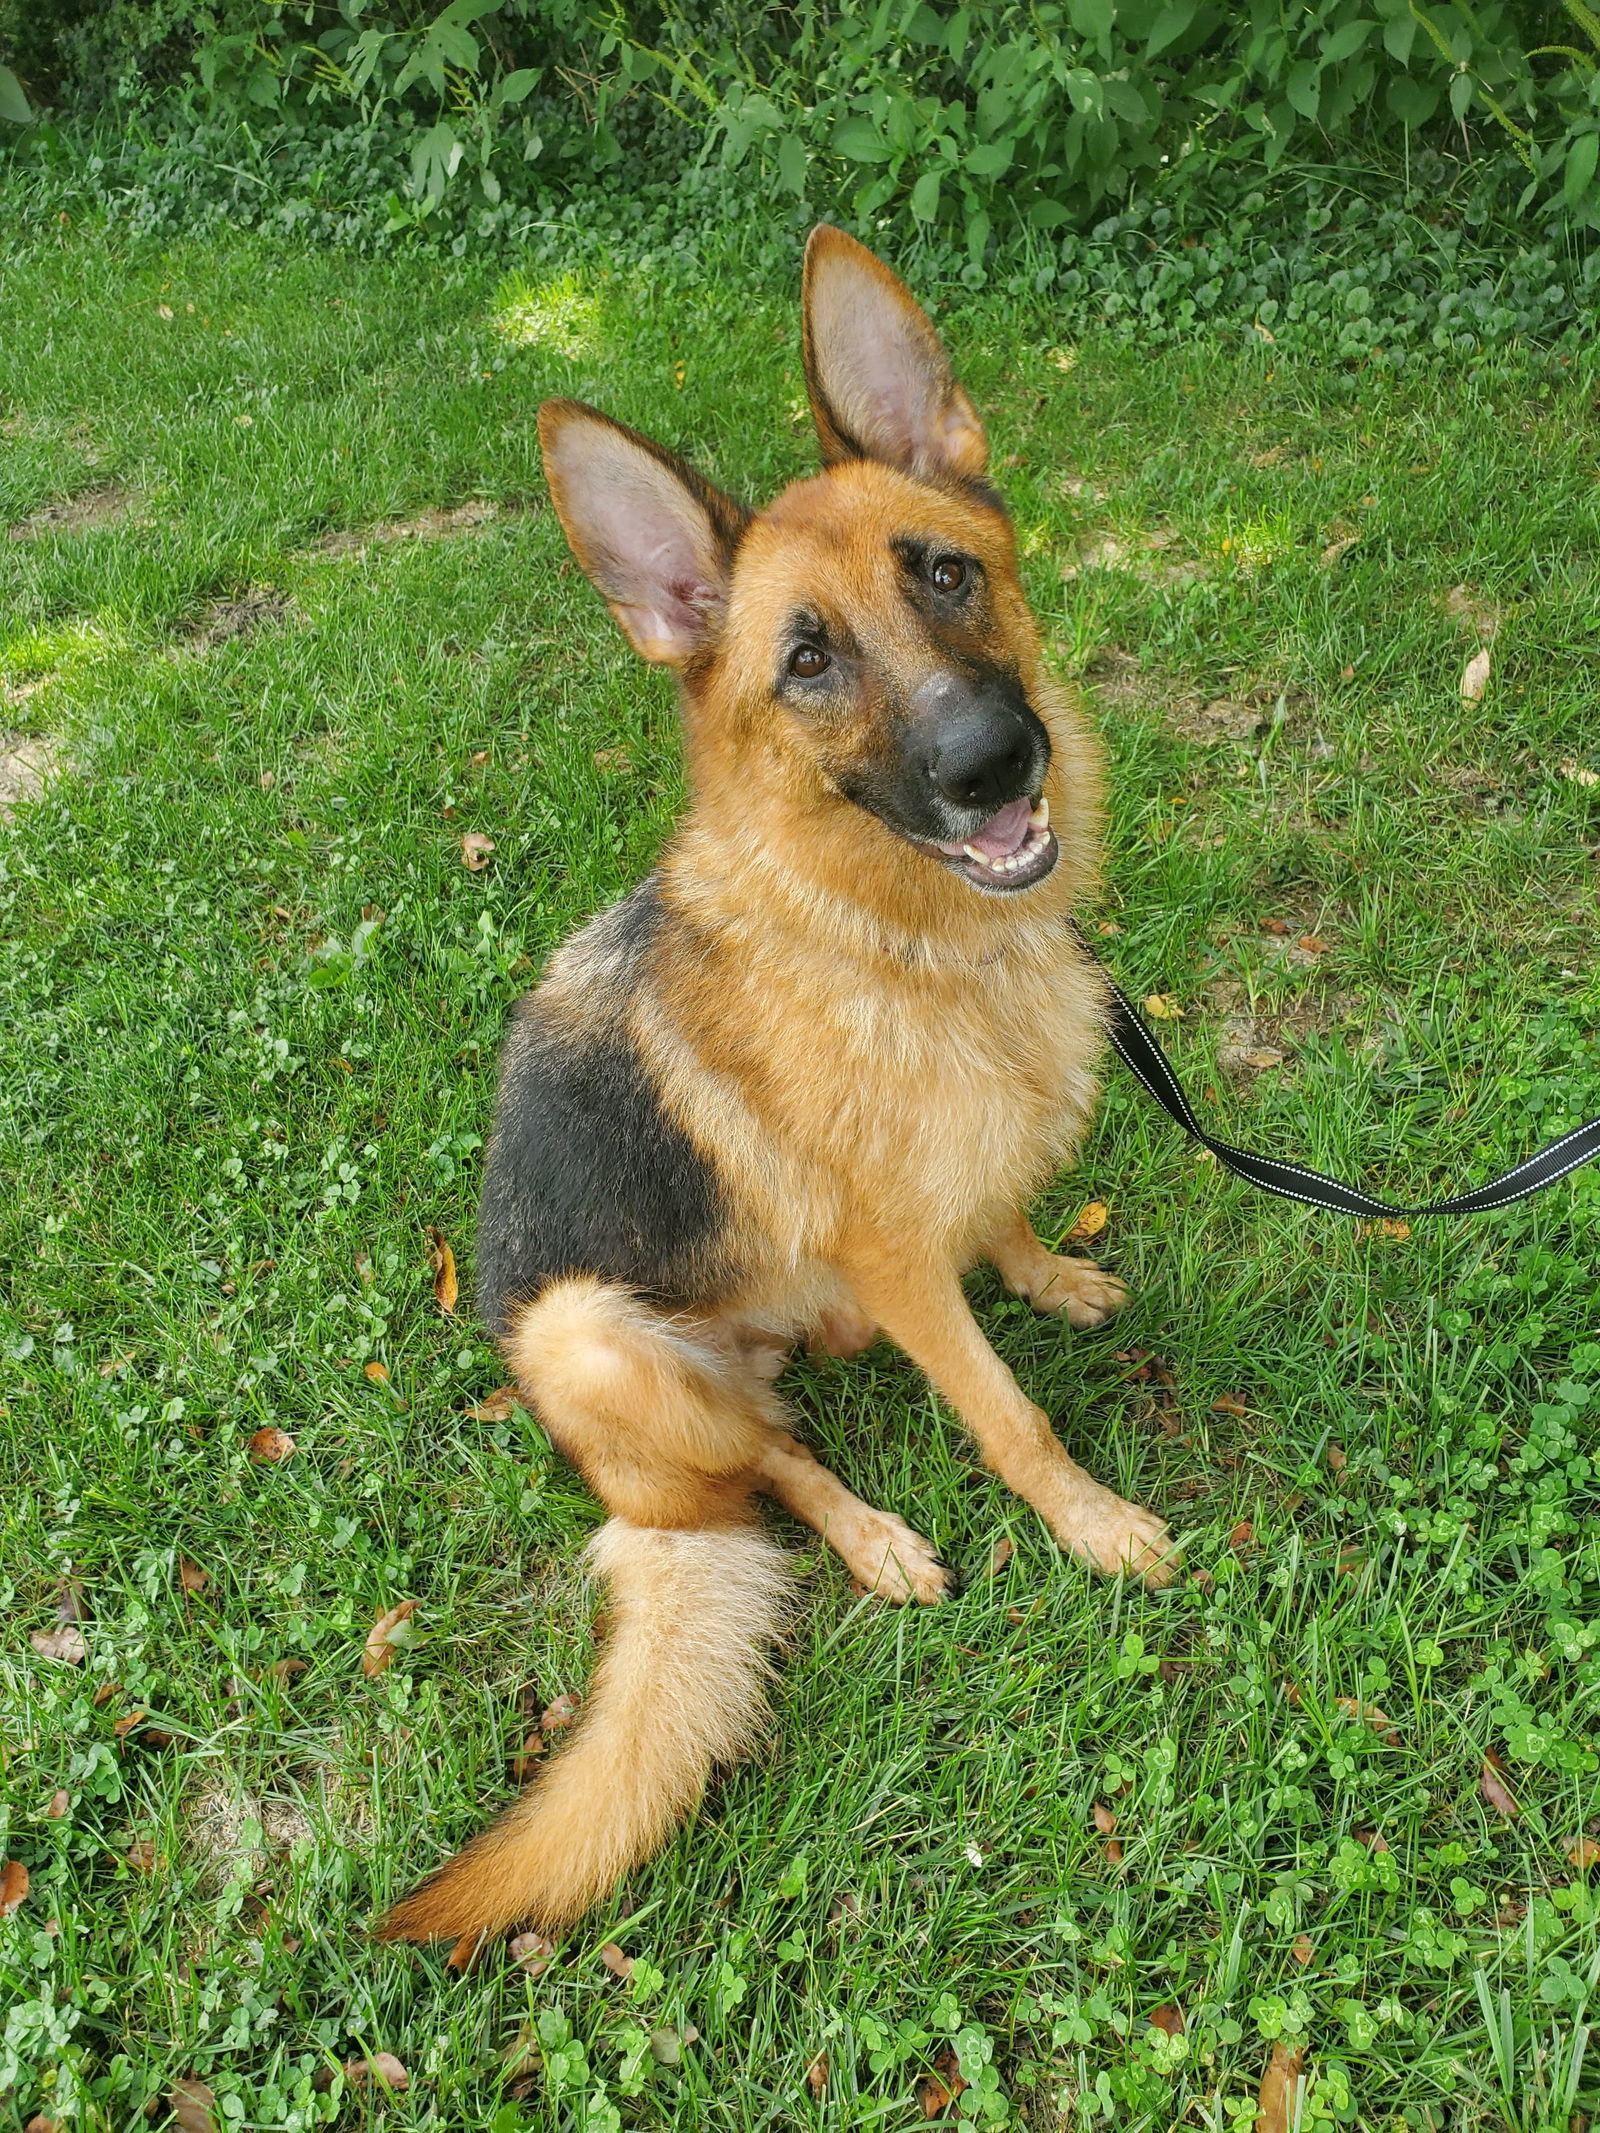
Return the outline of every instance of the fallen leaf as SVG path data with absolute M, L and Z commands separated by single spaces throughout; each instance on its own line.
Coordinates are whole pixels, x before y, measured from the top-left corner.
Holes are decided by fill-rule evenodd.
M 22 1862 L 8 1859 L 0 1871 L 0 1918 L 9 1916 L 19 1908 L 27 1897 L 30 1881 L 29 1869 Z
M 1145 1011 L 1154 1019 L 1162 1020 L 1183 1018 L 1185 1012 L 1181 1005 L 1171 995 L 1153 994 L 1144 999 L 1143 1004 Z
M 1326 1454 L 1326 1461 L 1330 1470 L 1335 1473 L 1342 1473 L 1347 1467 L 1347 1455 L 1337 1441 L 1329 1444 Z
M 1357 1829 L 1354 1833 L 1355 1839 L 1375 1853 L 1389 1853 L 1391 1848 L 1387 1840 L 1380 1832 Z
M 93 1707 L 100 1710 L 120 1692 L 120 1684 L 113 1680 L 104 1681 L 95 1691 L 92 1700 Z
M 1340 681 L 1348 682 L 1354 679 L 1355 673 L 1355 668 L 1353 664 L 1346 664 L 1340 670 Z
M 1071 1243 L 1083 1243 L 1100 1234 L 1105 1228 L 1109 1219 L 1109 1208 L 1106 1202 L 1092 1201 L 1084 1206 L 1067 1232 L 1064 1241 Z
M 1309 1936 L 1302 1932 L 1291 1944 L 1290 1952 L 1298 1964 L 1304 1967 L 1312 1961 L 1315 1953 L 1315 1946 Z
M 1095 1829 L 1107 1837 L 1113 1834 L 1117 1826 L 1116 1814 L 1102 1802 L 1096 1802 L 1092 1812 L 1092 1817 Z
M 1274 1069 L 1284 1064 L 1287 1055 L 1276 1048 L 1264 1047 L 1244 1053 L 1242 1062 L 1256 1072 Z
M 178 1565 L 180 1587 L 185 1593 L 196 1594 L 204 1591 L 210 1582 L 209 1573 L 188 1558 L 180 1555 Z
M 571 1725 L 579 1713 L 582 1701 L 581 1694 L 566 1692 L 559 1696 L 542 1714 L 539 1723 L 541 1732 L 548 1734 Z
M 66 2133 L 62 2122 L 40 2113 L 29 2119 L 24 2129 L 24 2133 Z
M 1321 553 L 1320 567 L 1330 569 L 1336 565 L 1343 555 L 1359 542 L 1361 536 L 1357 534 L 1330 542 Z
M 1253 1524 L 1247 1520 L 1240 1520 L 1229 1534 L 1227 1544 L 1229 1548 L 1236 1552 L 1242 1552 L 1253 1540 Z
M 615 1942 L 608 1942 L 599 1949 L 600 1959 L 611 1973 L 620 1979 L 626 1980 L 631 1974 L 634 1966 L 634 1959 L 627 1955 Z
M 308 1670 L 308 1662 L 299 1658 L 289 1657 L 272 1661 L 260 1668 L 260 1681 L 282 1688 L 286 1688 L 295 1676 Z
M 145 1837 L 135 1840 L 125 1855 L 127 1864 L 136 1872 L 146 1874 L 155 1872 L 157 1862 L 153 1841 Z
M 69 1794 L 63 1789 L 58 1789 L 53 1794 L 46 1810 L 47 1816 L 52 1819 L 64 1819 L 70 1811 L 71 1802 Z
M 344 2062 L 344 2071 L 348 2079 L 357 2086 L 371 2079 L 396 2093 L 409 2089 L 409 2074 L 402 2062 L 391 2053 L 382 2052 Z
M 1319 956 L 1327 952 L 1328 944 L 1320 937 L 1310 934 L 1304 934 L 1299 937 L 1296 945 L 1305 953 L 1314 956 Z
M 1565 1855 L 1567 1861 L 1580 1873 L 1585 1873 L 1600 1860 L 1600 1841 L 1586 1834 L 1581 1834 L 1567 1849 Z
M 1489 678 L 1491 665 L 1491 651 L 1485 644 L 1469 661 L 1462 674 L 1459 685 L 1459 695 L 1464 702 L 1475 703 L 1483 698 Z
M 363 1375 L 369 1380 L 375 1383 L 385 1384 L 389 1383 L 389 1373 L 385 1365 L 380 1360 L 370 1360 L 363 1367 Z
M 182 2133 L 217 2133 L 216 2098 L 211 2088 L 197 2077 L 191 2076 L 175 2080 L 167 2099 L 174 2123 Z
M 1275 937 L 1285 937 L 1291 931 L 1289 923 L 1279 918 L 1267 917 L 1258 921 L 1258 932 Z
M 286 1432 L 274 1426 L 268 1426 L 255 1431 L 248 1441 L 247 1452 L 250 1459 L 258 1463 L 283 1463 L 293 1456 L 296 1449 L 296 1440 Z
M 519 1748 L 510 1760 L 509 1770 L 512 1781 L 518 1784 L 525 1784 L 535 1773 L 539 1763 L 545 1752 L 545 1743 L 541 1734 L 537 1729 L 527 1735 Z
M 1095 929 L 1098 936 L 1110 938 L 1122 935 L 1125 930 L 1120 924 L 1109 920 L 1097 922 Z
M 496 847 L 493 839 L 480 832 L 468 832 L 460 838 L 459 843 L 463 863 L 470 872 L 481 872 L 487 866 Z
M 161 303 L 157 307 L 158 316 L 165 321 L 172 321 L 175 315 L 172 307 L 165 303 Z
M 509 1944 L 509 1955 L 532 1977 L 538 1977 L 547 1969 L 555 1953 L 555 1941 L 537 1932 L 531 1931 L 515 1936 Z
M 920 2077 L 915 2084 L 915 2092 L 925 2118 L 931 2120 L 945 2116 L 968 2085 L 961 2073 L 954 2052 L 946 2051 L 933 2059 L 931 2072 Z
M 1175 2005 L 1165 2004 L 1152 2011 L 1149 2017 L 1150 2024 L 1171 2036 L 1182 2036 L 1185 2032 L 1184 2016 Z
M 395 1657 L 397 1649 L 410 1639 L 409 1624 L 418 1603 L 414 1599 L 406 1599 L 378 1615 L 367 1636 L 362 1657 L 362 1670 L 365 1677 L 371 1678 L 385 1671 Z
M 1562 759 L 1558 766 L 1562 776 L 1584 787 L 1600 786 L 1600 772 L 1579 765 L 1574 758 Z
M 1235 1394 L 1220 1394 L 1211 1404 L 1211 1412 L 1242 1417 L 1247 1415 L 1249 1410 L 1244 1400 Z
M 1400 1745 L 1400 1734 L 1386 1714 L 1375 1704 L 1364 1703 L 1352 1697 L 1342 1696 L 1335 1699 L 1336 1707 L 1347 1716 L 1366 1724 L 1389 1745 Z
M 1107 1863 L 1113 1866 L 1119 1866 L 1123 1860 L 1123 1847 L 1119 1839 L 1110 1838 L 1102 1849 Z
M 87 1646 L 82 1632 L 74 1623 L 65 1623 L 52 1630 L 32 1632 L 30 1642 L 34 1650 L 44 1658 L 75 1665 L 83 1663 L 87 1655 Z
M 1008 1537 L 1003 1537 L 993 1545 L 988 1568 L 988 1574 L 991 1578 L 999 1574 L 1009 1561 L 1014 1553 L 1014 1542 Z
M 120 1741 L 124 1739 L 142 1724 L 148 1714 L 142 1708 L 127 1714 L 113 1723 L 112 1729 L 114 1737 Z
M 1351 1542 L 1341 1546 L 1340 1558 L 1336 1566 L 1337 1574 L 1349 1577 L 1357 1577 L 1365 1565 L 1365 1557 L 1358 1544 Z
M 429 1229 L 431 1243 L 430 1264 L 434 1277 L 434 1292 L 441 1311 L 446 1314 L 454 1313 L 458 1303 L 459 1288 L 452 1248 L 437 1229 Z
M 691 2023 L 679 2027 L 662 2027 L 650 2032 L 649 2047 L 652 2056 L 660 2065 L 675 2066 L 681 2062 L 683 2051 L 698 2040 L 699 2032 Z
M 1304 2084 L 1303 2073 L 1304 2049 L 1291 2050 L 1280 2040 L 1275 2042 L 1258 2091 L 1258 2112 L 1254 2133 L 1287 2133 L 1290 2126 L 1297 2123 Z
M 480 1422 L 499 1423 L 507 1421 L 515 1409 L 524 1403 L 518 1388 L 513 1386 L 500 1389 L 466 1411 L 468 1419 Z
M 805 2079 L 808 2087 L 814 2098 L 821 2100 L 826 2093 L 829 2076 L 829 2059 L 827 2051 L 818 2053 L 806 2068 Z
M 1500 1814 L 1508 1819 L 1519 1817 L 1520 1809 L 1506 1782 L 1509 1775 L 1497 1754 L 1491 1749 L 1483 1761 L 1480 1788 L 1484 1800 Z

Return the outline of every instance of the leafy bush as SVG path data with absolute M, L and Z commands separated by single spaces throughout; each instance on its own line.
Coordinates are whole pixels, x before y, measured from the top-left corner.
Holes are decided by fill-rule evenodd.
M 531 170 L 541 179 L 665 176 L 692 162 L 758 166 L 767 191 L 957 237 L 980 268 L 998 225 L 1047 232 L 1084 223 L 1138 196 L 1239 165 L 1270 174 L 1288 159 L 1393 161 L 1446 145 L 1478 171 L 1478 216 L 1497 206 L 1600 229 L 1600 17 L 1587 1 L 1327 0 L 1285 11 L 1272 0 L 1012 0 L 986 7 L 886 0 L 866 9 L 815 3 L 626 7 L 614 0 L 248 0 L 0 0 L 0 46 L 32 86 L 76 112 L 154 112 L 165 127 L 226 119 L 324 132 L 360 124 L 389 145 L 395 226 L 428 220 L 453 187 L 495 204 Z

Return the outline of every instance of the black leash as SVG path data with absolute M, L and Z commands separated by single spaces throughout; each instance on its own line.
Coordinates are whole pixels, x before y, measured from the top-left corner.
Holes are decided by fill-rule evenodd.
M 1101 972 L 1111 997 L 1108 1034 L 1114 1050 L 1147 1092 L 1176 1123 L 1211 1152 L 1229 1170 L 1266 1191 L 1332 1212 L 1379 1218 L 1442 1216 L 1485 1212 L 1504 1207 L 1540 1191 L 1600 1155 L 1600 1119 L 1589 1121 L 1477 1189 L 1420 1207 L 1402 1208 L 1305 1167 L 1243 1150 L 1220 1141 L 1204 1129 L 1161 1046 L 1129 998 L 1117 987 L 1075 921 L 1074 930 L 1085 953 Z

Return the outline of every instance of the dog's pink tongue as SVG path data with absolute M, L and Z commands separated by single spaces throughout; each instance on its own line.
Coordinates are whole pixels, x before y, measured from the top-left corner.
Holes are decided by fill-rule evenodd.
M 1032 804 L 1027 798 L 1019 798 L 998 811 L 991 819 L 965 841 L 990 859 L 1005 857 L 1013 853 L 1022 845 L 1028 834 Z

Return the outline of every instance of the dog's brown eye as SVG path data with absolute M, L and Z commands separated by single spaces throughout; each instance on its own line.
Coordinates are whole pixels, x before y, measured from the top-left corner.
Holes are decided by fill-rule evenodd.
M 789 662 L 789 672 L 798 678 L 807 679 L 816 678 L 826 671 L 830 663 L 828 655 L 817 646 L 806 645 L 800 647 L 793 653 Z
M 965 585 L 968 573 L 966 564 L 954 557 L 941 557 L 933 564 L 930 575 L 933 586 L 944 593 L 952 593 L 960 590 Z

